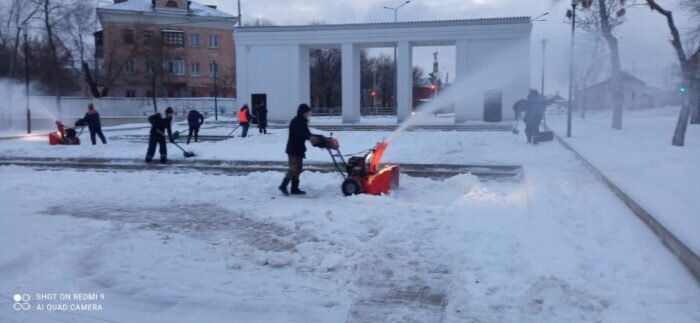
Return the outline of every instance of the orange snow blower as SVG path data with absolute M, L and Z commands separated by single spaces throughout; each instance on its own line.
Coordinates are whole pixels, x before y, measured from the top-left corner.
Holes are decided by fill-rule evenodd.
M 339 150 L 339 143 L 335 138 L 329 137 L 319 136 L 320 140 L 315 146 L 321 148 L 327 149 L 337 170 L 345 179 L 341 186 L 341 190 L 345 196 L 363 193 L 377 195 L 384 194 L 388 194 L 391 189 L 398 188 L 399 184 L 399 165 L 386 165 L 379 170 L 379 165 L 383 154 L 389 143 L 385 141 L 377 143 L 374 148 L 370 149 L 362 156 L 355 156 L 351 157 L 346 161 Z
M 61 121 L 56 120 L 55 123 L 57 127 L 58 131 L 49 133 L 49 145 L 80 145 L 80 140 L 78 137 L 74 128 L 66 128 Z

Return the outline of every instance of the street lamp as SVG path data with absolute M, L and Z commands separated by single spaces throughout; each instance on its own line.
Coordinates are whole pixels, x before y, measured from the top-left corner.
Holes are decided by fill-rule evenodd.
M 393 51 L 393 57 L 394 91 L 394 96 L 396 102 L 397 95 L 397 79 L 396 56 L 397 50 L 396 46 L 394 46 Z M 409 3 L 410 3 L 410 0 L 407 0 L 400 5 L 396 7 L 395 8 L 391 7 L 384 6 L 383 9 L 393 10 L 394 12 L 394 23 L 398 22 L 397 21 L 397 13 L 399 9 Z M 398 108 L 396 103 L 395 101 L 394 104 L 397 109 Z
M 217 82 L 218 66 L 216 60 L 214 59 L 212 64 L 213 74 L 214 95 L 215 102 L 215 120 L 218 121 L 218 97 Z
M 25 70 L 25 86 L 26 104 L 27 126 L 27 133 L 30 134 L 31 132 L 31 123 L 30 100 L 29 84 L 28 51 L 28 25 L 25 23 L 23 26 L 24 50 Z
M 571 0 L 572 8 L 572 18 L 571 39 L 570 66 L 569 81 L 568 108 L 567 115 L 567 137 L 571 137 L 571 132 L 573 96 L 573 85 L 574 63 L 574 50 L 575 44 L 574 40 L 575 32 L 576 7 L 581 0 Z
M 542 96 L 543 98 L 545 94 L 544 88 L 545 80 L 545 57 L 546 51 L 547 39 L 543 39 L 541 40 L 542 48 L 542 64 L 541 85 L 541 90 L 540 92 Z

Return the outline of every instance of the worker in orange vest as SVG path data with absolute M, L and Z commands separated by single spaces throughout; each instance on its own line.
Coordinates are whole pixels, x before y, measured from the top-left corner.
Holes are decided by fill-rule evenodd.
M 243 128 L 241 137 L 246 137 L 250 122 L 252 118 L 252 116 L 249 111 L 248 105 L 244 104 L 241 108 L 239 112 L 238 118 L 240 126 Z

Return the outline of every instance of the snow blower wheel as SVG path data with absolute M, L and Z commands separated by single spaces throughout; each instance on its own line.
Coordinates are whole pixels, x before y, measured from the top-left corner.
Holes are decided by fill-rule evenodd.
M 362 185 L 357 179 L 351 178 L 346 178 L 342 184 L 341 189 L 344 195 L 347 196 L 360 194 L 362 191 Z

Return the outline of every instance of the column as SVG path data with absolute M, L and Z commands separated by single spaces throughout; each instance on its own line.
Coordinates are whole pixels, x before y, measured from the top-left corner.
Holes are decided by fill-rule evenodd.
M 352 43 L 342 44 L 342 54 L 341 58 L 342 64 L 341 72 L 342 94 L 342 109 L 343 123 L 356 123 L 360 121 L 360 98 L 361 94 L 360 85 L 360 52 L 359 47 Z
M 290 77 L 290 81 L 288 85 L 289 91 L 289 102 L 294 102 L 294 114 L 296 111 L 296 106 L 302 103 L 310 104 L 309 100 L 310 98 L 309 90 L 310 84 L 309 55 L 308 47 L 301 45 L 294 45 L 289 48 L 290 54 L 289 59 Z
M 455 80 L 452 86 L 466 87 L 468 76 L 468 42 L 465 40 L 456 40 L 456 75 Z M 461 123 L 466 121 L 467 119 L 469 105 L 466 98 L 465 99 L 454 102 L 455 110 L 455 123 Z M 465 87 L 464 91 L 469 91 Z
M 310 55 L 309 48 L 305 46 L 299 46 L 299 79 L 300 89 L 299 87 L 300 95 L 300 103 L 302 102 L 311 105 L 310 99 Z
M 237 99 L 236 106 L 233 107 L 235 112 L 243 103 L 248 102 L 250 95 L 248 68 L 248 58 L 249 46 L 241 45 L 236 46 L 236 81 Z M 201 69 L 207 68 L 208 71 L 208 62 L 201 65 Z M 205 73 L 203 69 L 201 73 Z
M 397 54 L 397 60 L 396 64 L 397 68 L 397 115 L 399 124 L 411 116 L 413 100 L 412 101 L 413 84 L 412 61 L 412 47 L 408 41 L 403 41 L 398 43 Z

